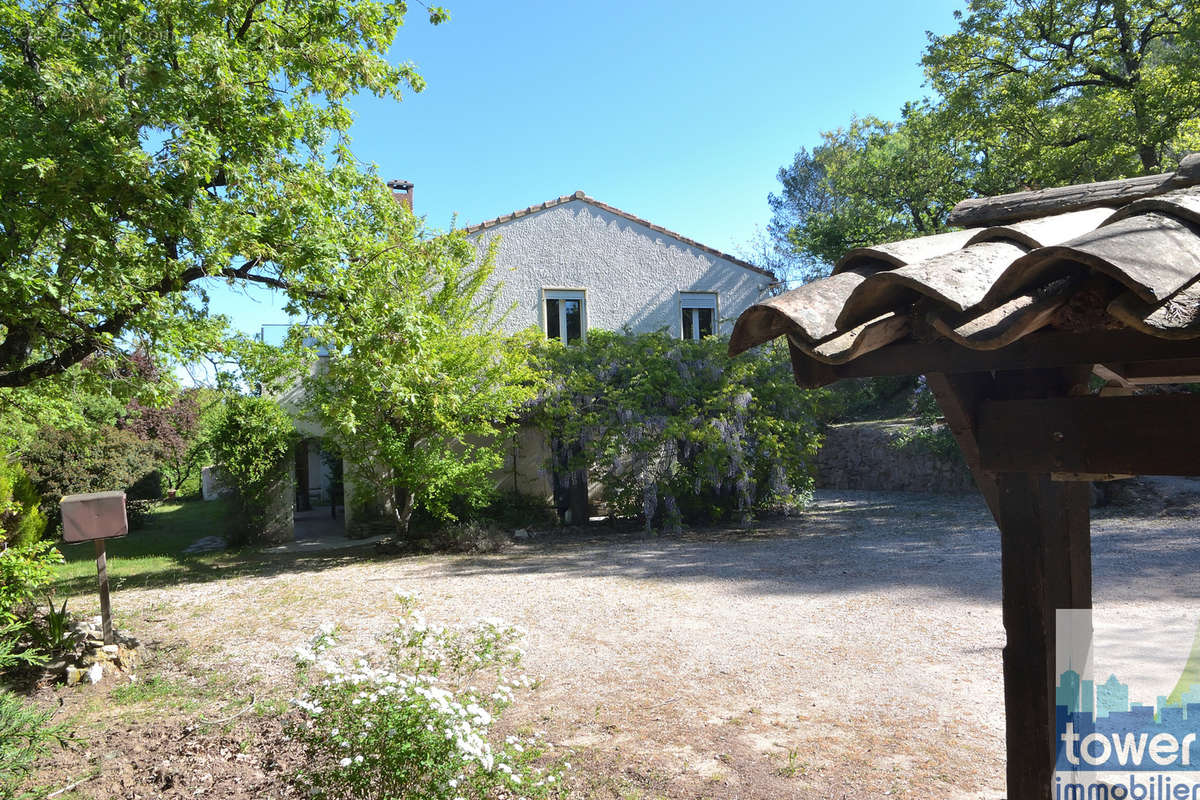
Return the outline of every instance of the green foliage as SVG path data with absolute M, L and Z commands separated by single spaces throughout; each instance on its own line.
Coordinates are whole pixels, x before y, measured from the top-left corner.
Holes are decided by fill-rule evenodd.
M 130 403 L 120 425 L 132 431 L 151 446 L 158 466 L 160 491 L 152 496 L 161 498 L 161 485 L 164 480 L 170 489 L 178 491 L 189 477 L 197 476 L 209 455 L 208 443 L 204 435 L 204 417 L 201 404 L 202 390 L 192 389 L 173 395 L 168 405 L 146 405 L 135 400 Z
M 130 500 L 127 494 L 126 510 L 127 522 L 131 531 L 141 530 L 145 527 L 155 507 L 159 501 L 155 500 L 134 498 Z
M 17 800 L 36 797 L 33 793 L 27 794 L 21 791 L 27 784 L 32 767 L 54 744 L 65 747 L 71 740 L 63 724 L 49 724 L 53 714 L 52 710 L 41 710 L 7 689 L 0 689 L 0 796 Z
M 700 341 L 675 340 L 664 332 L 642 335 L 589 330 L 587 343 L 568 347 L 548 341 L 537 352 L 538 366 L 549 386 L 532 417 L 550 438 L 580 445 L 574 466 L 587 466 L 590 478 L 604 486 L 604 499 L 616 514 L 643 517 L 648 528 L 661 523 L 675 528 L 682 519 L 744 518 L 756 510 L 786 510 L 801 506 L 809 494 L 819 439 L 818 420 L 826 394 L 798 389 L 783 351 L 770 346 L 734 359 L 728 358 L 725 341 L 710 337 Z
M 773 215 L 769 230 L 777 250 L 790 254 L 792 283 L 826 275 L 830 265 L 852 248 L 941 232 L 954 203 L 966 197 L 1109 179 L 1173 169 L 1182 154 L 1200 148 L 1200 11 L 1195 4 L 1170 0 L 1137 0 L 1115 3 L 1099 0 L 971 0 L 956 33 L 932 37 L 922 60 L 937 97 L 903 108 L 898 124 L 865 117 L 822 136 L 822 143 L 810 151 L 803 149 L 778 173 L 782 192 L 768 196 Z
M 458 231 L 426 240 L 413 235 L 413 219 L 407 215 L 391 237 L 392 247 L 375 259 L 347 264 L 327 296 L 309 304 L 315 322 L 302 333 L 325 346 L 331 354 L 303 382 L 304 412 L 320 424 L 337 450 L 350 455 L 351 478 L 363 486 L 380 486 L 393 498 L 396 537 L 406 537 L 413 510 L 418 506 L 439 519 L 455 519 L 454 502 L 473 508 L 487 504 L 494 494 L 492 475 L 501 466 L 503 446 L 512 427 L 515 412 L 534 395 L 533 374 L 527 363 L 525 338 L 507 339 L 498 333 L 494 290 L 484 289 L 493 268 L 491 250 L 481 257 L 474 244 Z M 310 365 L 317 353 L 302 348 L 299 335 L 292 338 L 293 353 L 307 354 Z
M 349 152 L 350 100 L 362 91 L 398 100 L 404 90 L 420 91 L 425 83 L 410 63 L 393 64 L 386 57 L 407 11 L 403 2 L 317 0 L 211 3 L 102 0 L 85 4 L 32 0 L 6 4 L 0 12 L 0 186 L 3 190 L 4 244 L 0 249 L 0 387 L 25 386 L 61 373 L 93 354 L 111 352 L 119 341 L 153 341 L 157 350 L 187 358 L 216 344 L 224 321 L 206 316 L 203 285 L 211 280 L 255 281 L 283 289 L 295 304 L 326 288 L 347 261 L 374 255 L 372 232 L 399 213 L 388 189 Z M 448 19 L 444 9 L 428 7 L 434 25 Z
M 174 451 L 175 461 L 163 465 L 168 476 L 170 488 L 174 488 L 179 499 L 200 499 L 202 492 L 202 469 L 213 463 L 212 433 L 217 423 L 223 416 L 228 393 L 212 389 L 200 388 L 190 390 L 199 407 L 199 421 L 186 441 L 186 447 L 181 451 Z M 338 469 L 340 474 L 341 465 L 339 460 Z
M 918 380 L 916 391 L 912 393 L 913 403 L 913 411 L 916 416 L 915 424 L 905 427 L 896 438 L 892 440 L 891 445 L 899 450 L 914 449 L 924 450 L 944 460 L 962 462 L 962 453 L 952 432 L 942 418 L 936 399 L 928 388 L 923 375 Z
M 920 382 L 916 376 L 886 376 L 880 377 L 842 380 L 830 387 L 826 421 L 840 422 L 887 418 L 907 415 L 913 412 L 913 405 Z
M 830 265 L 852 248 L 942 231 L 953 206 L 981 183 L 982 175 L 969 150 L 956 146 L 943 134 L 940 111 L 910 105 L 904 109 L 901 123 L 890 123 L 871 117 L 852 120 L 847 127 L 822 134 L 822 144 L 811 150 L 799 150 L 792 164 L 780 169 L 781 194 L 768 196 L 773 214 L 769 231 L 782 249 L 793 254 L 796 266 L 787 277 L 791 282 L 811 280 L 829 273 Z
M 455 631 L 427 623 L 410 596 L 401 596 L 403 607 L 398 626 L 383 642 L 388 654 L 378 668 L 362 657 L 350 663 L 335 657 L 335 628 L 326 624 L 310 643 L 296 651 L 303 694 L 297 701 L 305 722 L 294 727 L 293 735 L 307 750 L 308 758 L 298 780 L 316 797 L 326 800 L 437 800 L 523 797 L 532 799 L 564 796 L 560 769 L 536 766 L 549 746 L 539 737 L 508 736 L 504 741 L 492 741 L 491 728 L 529 682 L 519 671 L 521 630 L 489 618 Z
M 558 515 L 553 507 L 542 497 L 534 497 L 511 491 L 499 495 L 487 506 L 478 510 L 475 514 L 478 520 L 511 530 L 517 528 L 530 528 L 535 529 L 556 527 L 559 523 Z
M 27 621 L 0 623 L 0 674 L 14 667 L 33 666 L 42 666 L 48 661 L 48 657 L 41 651 L 30 645 L 31 624 Z
M 63 557 L 50 541 L 42 541 L 23 547 L 11 547 L 0 551 L 0 624 L 13 623 L 30 615 L 24 613 L 24 607 L 44 590 L 52 582 L 54 565 L 63 563 Z
M 0 459 L 0 544 L 18 548 L 29 547 L 40 540 L 47 526 L 47 519 L 40 509 L 41 497 L 25 470 L 20 464 Z
M 0 670 L 21 663 L 38 663 L 43 660 L 41 652 L 29 646 L 26 634 L 37 631 L 29 626 L 31 600 L 52 581 L 52 565 L 62 562 L 62 557 L 50 541 L 41 541 L 48 522 L 40 508 L 41 498 L 23 468 L 15 462 L 0 460 Z
M 73 432 L 87 431 L 103 425 L 118 425 L 132 400 L 157 404 L 176 390 L 168 372 L 160 371 L 143 352 L 130 353 L 115 351 L 101 356 L 94 356 L 60 374 L 42 379 L 30 385 L 17 388 L 0 388 L 0 447 L 5 451 L 19 453 L 38 437 L 40 431 L 46 428 Z
M 73 431 L 54 429 L 39 430 L 37 438 L 26 446 L 21 458 L 51 514 L 57 515 L 57 504 L 63 496 L 79 493 L 128 489 L 155 469 L 152 449 L 132 431 L 119 429 L 111 425 L 100 425 L 93 428 Z
M 212 444 L 219 464 L 240 492 L 251 495 L 273 479 L 279 468 L 290 453 L 296 435 L 292 421 L 276 402 L 269 398 L 243 395 L 230 398 L 221 418 L 214 427 Z
M 1200 146 L 1195 123 L 1200 116 L 1200 10 L 1195 3 L 1176 0 L 1015 0 L 971 0 L 954 34 L 931 37 L 923 62 L 931 84 L 945 99 L 949 135 L 970 142 L 973 149 L 1007 179 L 1012 188 L 1050 186 L 1123 177 L 1172 169 L 1181 155 Z
M 72 649 L 79 635 L 70 629 L 71 616 L 67 609 L 67 599 L 63 600 L 60 607 L 56 608 L 52 596 L 47 596 L 47 608 L 38 623 L 33 626 L 32 633 L 38 651 L 51 657 Z
M 240 511 L 233 523 L 234 540 L 243 541 L 261 531 L 269 510 L 277 503 L 280 483 L 287 475 L 288 459 L 297 438 L 293 421 L 274 400 L 264 397 L 242 395 L 231 397 L 226 404 L 221 417 L 215 424 L 211 436 L 211 444 L 217 462 L 237 490 L 237 504 Z

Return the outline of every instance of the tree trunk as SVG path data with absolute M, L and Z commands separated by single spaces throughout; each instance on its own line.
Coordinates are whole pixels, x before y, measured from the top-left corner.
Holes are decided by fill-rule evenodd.
M 1151 144 L 1141 144 L 1139 147 L 1139 155 L 1145 174 L 1152 174 L 1159 171 L 1160 167 L 1160 160 L 1157 149 Z
M 394 511 L 396 526 L 395 542 L 400 543 L 408 538 L 409 527 L 414 506 L 415 494 L 406 486 L 397 485 L 394 489 Z

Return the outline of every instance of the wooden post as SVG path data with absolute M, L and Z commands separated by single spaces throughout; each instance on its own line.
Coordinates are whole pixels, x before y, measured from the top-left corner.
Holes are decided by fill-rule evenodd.
M 98 575 L 102 623 L 103 640 L 105 645 L 110 645 L 114 643 L 111 614 L 109 591 L 109 585 L 107 573 L 105 539 L 96 539 L 95 544 Z
M 1003 652 L 1007 761 L 1008 800 L 1047 800 L 1051 795 L 1055 760 L 1053 691 L 1055 684 L 1055 610 L 1061 608 L 1091 608 L 1091 580 L 1089 513 L 1090 485 L 1086 482 L 1055 482 L 1049 474 L 998 473 L 998 518 L 1001 530 L 1003 610 L 1006 644 Z
M 1086 481 L 1054 481 L 1049 470 L 1038 472 L 994 472 L 997 492 L 995 514 L 1001 535 L 1003 620 L 1006 636 L 1003 658 L 1005 701 L 1008 800 L 1050 800 L 1052 793 L 1056 752 L 1053 692 L 1056 683 L 1055 610 L 1091 608 L 1090 483 Z M 1059 370 L 1031 370 L 996 374 L 991 394 L 994 399 L 1072 396 L 1086 390 L 1087 368 Z

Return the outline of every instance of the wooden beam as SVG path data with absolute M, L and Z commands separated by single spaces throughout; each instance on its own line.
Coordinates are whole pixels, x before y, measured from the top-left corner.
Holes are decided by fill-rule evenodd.
M 997 487 L 994 474 L 982 470 L 979 447 L 976 437 L 976 423 L 979 404 L 992 389 L 993 379 L 991 373 L 977 373 L 948 376 L 940 373 L 933 373 L 926 376 L 927 385 L 933 393 L 977 485 L 994 517 L 999 523 L 997 500 Z
M 817 361 L 797 347 L 789 338 L 788 343 L 789 353 L 795 381 L 799 386 L 807 388 L 814 388 L 827 385 L 836 382 L 841 377 L 834 372 L 835 368 L 830 365 Z
M 1146 385 L 1180 383 L 1200 383 L 1200 358 L 1182 358 L 1157 360 L 1124 364 L 1111 363 L 1103 365 L 1120 376 L 1131 385 Z
M 1118 372 L 1103 364 L 1095 364 L 1093 367 L 1093 374 L 1105 381 L 1110 385 L 1128 390 L 1132 393 L 1136 386 L 1122 375 Z
M 1056 331 L 1029 335 L 1003 348 L 985 351 L 973 350 L 944 339 L 926 343 L 898 343 L 867 354 L 844 365 L 817 365 L 805 354 L 793 349 L 792 358 L 797 381 L 803 386 L 820 386 L 845 378 L 941 373 L 950 374 L 1004 370 L 1052 368 L 1103 363 L 1128 365 L 1144 362 L 1158 364 L 1151 371 L 1168 367 L 1172 363 L 1200 363 L 1200 340 L 1165 340 L 1129 330 L 1114 330 L 1077 333 Z
M 1056 472 L 1051 474 L 1051 480 L 1063 482 L 1075 481 L 1102 482 L 1132 478 L 1137 476 L 1126 474 L 1100 473 L 1076 473 Z
M 1177 172 L 1022 192 L 983 198 L 966 199 L 956 205 L 948 218 L 951 225 L 966 227 L 982 225 L 991 225 L 1109 205 L 1123 205 L 1135 200 L 1164 193 L 1171 190 L 1200 183 L 1200 154 L 1193 153 L 1183 158 Z
M 1200 393 L 1117 397 L 1064 397 L 1044 399 L 989 400 L 980 403 L 978 433 L 982 469 L 999 472 L 1148 474 L 1189 476 L 1200 474 L 1200 424 Z

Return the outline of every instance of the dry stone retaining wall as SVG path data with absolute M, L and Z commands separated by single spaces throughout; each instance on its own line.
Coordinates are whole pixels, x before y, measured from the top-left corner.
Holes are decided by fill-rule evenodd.
M 851 489 L 945 493 L 970 493 L 976 491 L 970 472 L 960 457 L 943 457 L 916 442 L 899 448 L 899 441 L 910 427 L 917 423 L 913 420 L 893 420 L 882 422 L 862 422 L 833 425 L 828 428 L 818 458 L 817 487 L 827 489 Z

